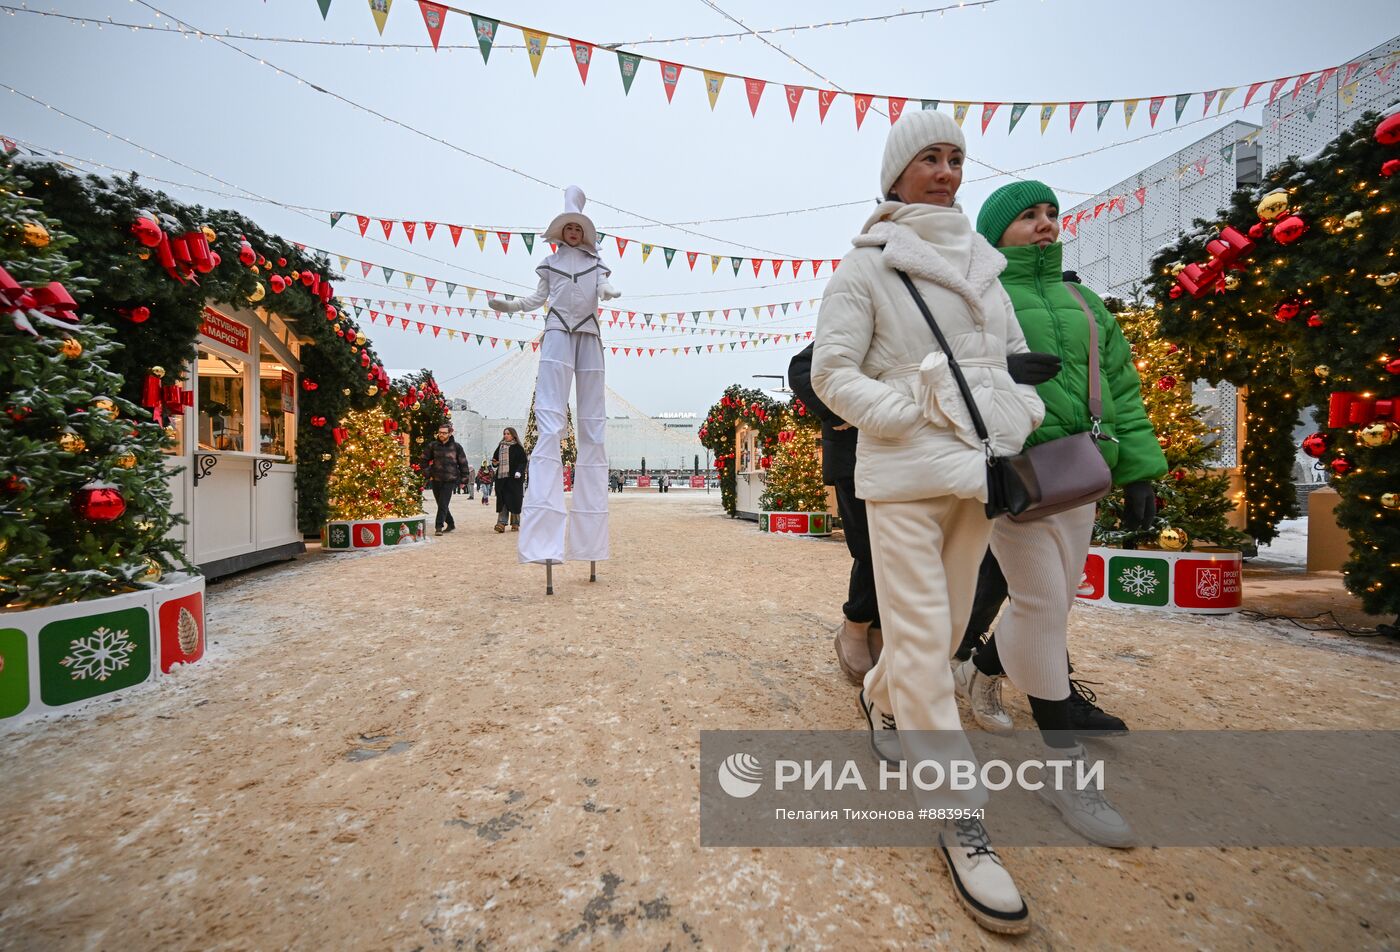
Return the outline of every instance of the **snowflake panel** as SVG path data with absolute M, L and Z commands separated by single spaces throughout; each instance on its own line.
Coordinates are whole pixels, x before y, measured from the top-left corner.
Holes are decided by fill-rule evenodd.
M 145 681 L 151 674 L 151 629 L 149 613 L 145 608 L 130 608 L 56 621 L 44 626 L 39 635 L 39 665 L 41 698 L 46 705 L 54 707 L 113 692 Z
M 1115 602 L 1134 605 L 1166 606 L 1169 599 L 1169 565 L 1166 559 L 1147 557 L 1125 557 L 1115 556 L 1109 560 L 1108 574 L 1110 599 Z

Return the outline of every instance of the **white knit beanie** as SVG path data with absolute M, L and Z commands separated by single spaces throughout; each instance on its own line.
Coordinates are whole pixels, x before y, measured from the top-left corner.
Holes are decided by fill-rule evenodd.
M 880 196 L 885 197 L 904 170 L 920 151 L 929 146 L 940 143 L 953 144 L 966 152 L 965 140 L 962 131 L 952 117 L 937 110 L 906 110 L 890 130 L 884 149 L 880 178 Z

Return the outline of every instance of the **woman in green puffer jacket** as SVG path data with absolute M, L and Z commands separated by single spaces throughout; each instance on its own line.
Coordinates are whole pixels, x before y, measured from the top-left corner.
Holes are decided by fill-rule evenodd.
M 1011 604 L 998 626 L 993 651 L 981 650 L 956 670 L 955 682 L 984 728 L 1007 733 L 1013 724 L 998 703 L 1001 668 L 1029 696 L 1035 718 L 1048 743 L 1073 744 L 1072 730 L 1098 726 L 1073 717 L 1082 705 L 1072 705 L 1066 644 L 1067 618 L 1080 583 L 1096 507 L 1092 504 L 1025 524 L 998 519 L 992 538 L 992 551 L 1005 576 Z M 1089 325 L 1084 309 L 1063 282 L 1057 196 L 1041 182 L 1021 181 L 996 190 L 983 205 L 976 229 L 1002 252 L 1009 263 L 999 278 L 1010 298 L 1032 355 L 1045 355 L 1043 371 L 1033 382 L 1046 408 L 1045 420 L 1027 441 L 1026 447 L 1092 429 L 1088 407 Z M 1150 481 L 1166 474 L 1166 461 L 1140 395 L 1140 383 L 1128 344 L 1117 323 L 1094 292 L 1076 285 L 1097 324 L 1103 414 L 1099 447 L 1118 486 L 1125 486 L 1127 523 L 1145 528 L 1155 516 L 1155 495 Z

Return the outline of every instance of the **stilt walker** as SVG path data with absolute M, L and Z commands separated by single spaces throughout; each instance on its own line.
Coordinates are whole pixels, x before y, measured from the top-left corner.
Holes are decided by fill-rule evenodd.
M 540 281 L 534 294 L 513 300 L 493 299 L 489 306 L 500 312 L 528 311 L 548 302 L 535 395 L 535 414 L 539 437 L 530 461 L 530 477 L 522 511 L 518 554 L 521 563 L 543 563 L 547 571 L 547 594 L 552 594 L 552 566 L 563 562 L 567 558 L 593 562 L 608 559 L 607 490 L 608 466 L 604 443 L 606 420 L 603 350 L 597 314 L 599 302 L 620 296 L 607 280 L 611 273 L 598 256 L 596 227 L 583 212 L 586 198 L 581 189 L 573 185 L 565 191 L 565 211 L 552 221 L 543 236 L 559 247 L 536 268 Z M 566 513 L 563 496 L 563 469 L 560 453 L 571 381 L 576 382 L 577 458 L 574 473 L 572 508 Z M 596 580 L 596 564 L 591 566 L 590 581 Z

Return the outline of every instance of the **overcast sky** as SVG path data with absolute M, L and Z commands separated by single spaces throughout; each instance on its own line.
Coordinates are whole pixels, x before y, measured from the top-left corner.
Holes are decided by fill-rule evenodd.
M 780 85 L 767 87 L 754 118 L 740 77 L 951 101 L 1088 101 L 1072 135 L 1063 106 L 1042 136 L 1035 105 L 1008 136 L 1008 106 L 1001 107 L 984 137 L 977 106 L 965 120 L 970 166 L 960 198 L 970 216 L 1010 169 L 1047 181 L 1069 206 L 1234 119 L 1259 121 L 1259 104 L 1238 111 L 1249 83 L 1337 65 L 1400 32 L 1400 6 L 1389 0 L 1146 3 L 1103 0 L 1000 0 L 978 7 L 769 36 L 784 53 L 755 39 L 642 41 L 740 31 L 720 10 L 758 30 L 934 7 L 936 3 L 761 3 L 745 0 L 610 3 L 477 1 L 458 6 L 553 34 L 534 78 L 518 30 L 503 27 L 487 65 L 476 48 L 470 18 L 448 13 L 440 52 L 229 39 L 252 58 L 210 39 L 94 26 L 23 13 L 0 17 L 0 82 L 140 145 L 137 149 L 6 91 L 0 91 L 0 135 L 187 185 L 256 195 L 289 205 L 470 225 L 541 229 L 563 206 L 559 186 L 580 184 L 599 229 L 658 246 L 645 265 L 634 242 L 620 261 L 611 239 L 603 247 L 626 311 L 731 309 L 821 296 L 828 268 L 815 280 L 722 266 L 715 275 L 703 257 L 691 274 L 681 253 L 667 270 L 661 246 L 738 256 L 840 258 L 869 206 L 799 210 L 874 199 L 888 120 L 872 111 L 857 132 L 851 99 L 839 97 L 819 124 L 815 92 L 806 94 L 792 122 Z M 28 0 L 33 9 L 140 24 L 168 24 L 152 8 L 211 32 L 420 46 L 429 43 L 417 2 L 395 0 L 381 39 L 365 0 L 334 0 L 324 22 L 316 0 Z M 184 200 L 237 208 L 287 239 L 461 284 L 518 291 L 534 287 L 533 266 L 548 248 L 502 250 L 494 235 L 481 252 L 469 232 L 455 249 L 445 228 L 408 244 L 398 229 L 389 245 L 377 225 L 362 239 L 349 215 L 332 231 L 324 214 L 151 182 Z M 609 359 L 609 385 L 648 413 L 706 409 L 727 384 L 782 371 L 798 344 L 716 355 Z M 448 393 L 501 361 L 505 352 L 381 327 L 366 328 L 389 368 L 431 367 Z M 1128 130 L 1117 105 L 1096 132 L 1093 102 L 1215 89 L 1238 85 L 1225 114 L 1176 129 L 1169 100 L 1151 137 L 1145 102 Z M 656 63 L 642 62 L 629 95 L 624 95 L 615 55 L 599 49 L 584 86 L 563 35 L 686 63 L 669 106 Z M 407 290 L 396 276 L 391 290 L 382 281 L 341 283 L 346 294 L 447 304 L 443 291 Z M 721 339 L 604 328 L 609 343 L 663 347 L 718 343 Z M 477 333 L 528 339 L 539 324 L 451 317 L 437 322 Z M 814 314 L 806 308 L 756 325 L 785 332 L 809 330 Z M 700 67 L 733 73 L 711 111 Z M 279 67 L 403 126 L 318 92 L 273 68 Z M 651 225 L 754 215 L 767 217 L 670 227 Z M 1201 119 L 1201 98 L 1195 97 L 1181 121 Z

